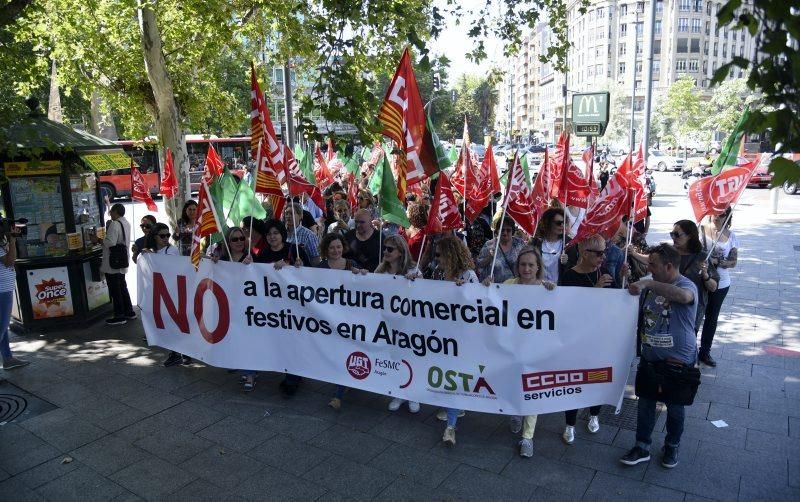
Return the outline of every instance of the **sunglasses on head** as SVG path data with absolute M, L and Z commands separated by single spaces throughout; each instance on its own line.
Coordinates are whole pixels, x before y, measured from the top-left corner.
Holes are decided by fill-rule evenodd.
M 243 242 L 247 239 L 246 238 L 242 236 L 243 237 L 231 237 L 230 240 L 231 243 L 238 242 Z

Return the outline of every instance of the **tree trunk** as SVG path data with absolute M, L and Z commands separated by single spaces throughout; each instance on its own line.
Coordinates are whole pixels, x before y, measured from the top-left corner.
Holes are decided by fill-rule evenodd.
M 177 228 L 176 224 L 184 201 L 191 198 L 189 178 L 189 161 L 185 138 L 181 126 L 179 112 L 175 98 L 172 83 L 162 49 L 162 41 L 155 12 L 148 6 L 138 10 L 142 48 L 146 70 L 156 103 L 155 115 L 154 117 L 160 143 L 164 148 L 168 148 L 173 152 L 175 173 L 181 190 L 172 202 L 164 201 L 172 228 Z
M 91 128 L 93 134 L 102 138 L 112 141 L 118 140 L 119 136 L 111 113 L 99 92 L 95 89 L 92 93 L 90 102 Z
M 59 86 L 58 86 L 56 62 L 54 58 L 51 64 L 51 72 L 50 87 L 48 109 L 48 119 L 59 123 L 63 123 L 63 116 L 60 98 Z

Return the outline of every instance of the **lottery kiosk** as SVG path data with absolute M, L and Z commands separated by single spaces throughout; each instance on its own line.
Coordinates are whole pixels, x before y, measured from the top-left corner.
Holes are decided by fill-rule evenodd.
M 6 128 L 0 139 L 0 189 L 3 205 L 0 240 L 13 228 L 21 234 L 17 239 L 16 286 L 11 325 L 15 331 L 43 330 L 86 323 L 111 312 L 110 296 L 100 270 L 102 249 L 99 243 L 104 236 L 104 206 L 99 191 L 96 171 L 129 167 L 130 158 L 114 143 L 47 119 L 38 109 L 38 101 L 29 98 L 30 115 L 18 123 Z

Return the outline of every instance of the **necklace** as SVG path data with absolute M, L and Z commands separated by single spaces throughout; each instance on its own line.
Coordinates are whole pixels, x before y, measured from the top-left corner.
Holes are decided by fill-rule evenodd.
M 583 275 L 593 284 L 591 285 L 595 285 L 599 282 L 600 274 L 599 270 L 597 271 L 596 272 L 596 278 L 594 279 L 588 274 L 590 273 L 583 273 Z

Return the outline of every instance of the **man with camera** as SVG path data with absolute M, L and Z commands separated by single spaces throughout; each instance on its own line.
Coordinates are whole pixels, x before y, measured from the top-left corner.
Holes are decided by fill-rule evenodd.
M 12 308 L 15 283 L 15 271 L 14 264 L 17 258 L 16 239 L 21 233 L 16 227 L 12 229 L 4 229 L 3 234 L 0 238 L 0 353 L 2 357 L 4 370 L 9 370 L 28 365 L 28 361 L 13 357 L 10 347 L 10 334 L 9 329 Z
M 685 406 L 692 404 L 701 377 L 695 365 L 697 353 L 695 330 L 695 315 L 697 307 L 697 289 L 693 282 L 679 273 L 680 255 L 673 246 L 663 243 L 651 248 L 647 267 L 653 279 L 643 279 L 629 285 L 629 292 L 633 295 L 641 295 L 638 333 L 641 339 L 641 351 L 635 386 L 638 399 L 636 445 L 619 460 L 624 464 L 633 465 L 650 460 L 651 435 L 655 424 L 657 400 L 667 405 L 666 437 L 663 449 L 662 467 L 673 468 L 678 464 L 678 449 L 684 426 Z
M 109 214 L 111 218 L 107 223 L 106 235 L 102 243 L 103 247 L 102 260 L 100 271 L 105 274 L 106 280 L 113 306 L 114 313 L 113 317 L 106 320 L 106 325 L 121 325 L 136 317 L 129 294 L 125 277 L 129 262 L 129 237 L 131 233 L 131 224 L 124 218 L 125 208 L 121 203 L 115 203 L 110 209 Z

